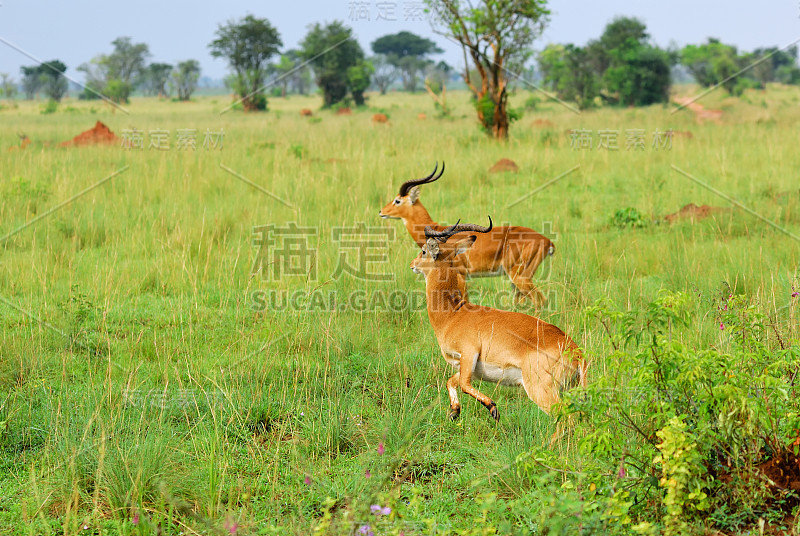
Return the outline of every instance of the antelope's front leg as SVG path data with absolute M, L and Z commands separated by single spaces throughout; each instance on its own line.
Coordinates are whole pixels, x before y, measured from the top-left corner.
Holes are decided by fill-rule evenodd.
M 486 395 L 479 391 L 471 385 L 472 375 L 479 356 L 479 352 L 463 352 L 459 372 L 460 379 L 459 383 L 462 391 L 468 394 L 477 400 L 486 407 L 492 417 L 499 422 L 499 414 L 495 403 Z M 465 357 L 467 356 L 473 357 L 470 359 Z
M 460 377 L 460 372 L 458 372 L 448 379 L 447 384 L 447 388 L 450 401 L 450 410 L 448 415 L 451 420 L 455 420 L 459 417 L 461 408 L 458 398 L 457 389 Z

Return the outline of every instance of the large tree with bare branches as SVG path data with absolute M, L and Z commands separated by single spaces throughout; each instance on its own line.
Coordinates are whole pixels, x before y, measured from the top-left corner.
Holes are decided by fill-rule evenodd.
M 498 139 L 507 139 L 509 124 L 514 117 L 508 107 L 508 81 L 515 79 L 532 52 L 531 45 L 541 33 L 548 19 L 549 13 L 546 0 L 482 0 L 474 2 L 470 0 L 427 0 L 427 4 L 439 23 L 445 27 L 444 34 L 461 44 L 465 56 L 464 80 L 475 95 L 478 118 L 484 130 L 490 135 Z M 481 80 L 471 78 L 468 57 Z

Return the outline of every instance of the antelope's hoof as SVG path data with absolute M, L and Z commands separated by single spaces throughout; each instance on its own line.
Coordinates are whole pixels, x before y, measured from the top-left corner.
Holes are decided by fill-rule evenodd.
M 454 407 L 456 408 L 451 408 L 448 414 L 448 417 L 453 421 L 457 420 L 460 414 L 460 407 Z
M 499 413 L 497 407 L 493 401 L 488 408 L 491 417 L 495 419 L 495 421 L 499 421 Z

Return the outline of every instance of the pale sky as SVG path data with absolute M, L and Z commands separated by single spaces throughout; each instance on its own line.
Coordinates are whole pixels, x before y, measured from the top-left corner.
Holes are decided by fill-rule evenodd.
M 352 27 L 366 53 L 371 54 L 370 43 L 382 35 L 408 30 L 436 41 L 446 52 L 434 58 L 461 68 L 462 60 L 459 48 L 433 32 L 427 20 L 418 21 L 420 2 L 408 0 L 303 0 L 258 2 L 239 0 L 212 2 L 180 0 L 135 0 L 124 2 L 85 0 L 0 0 L 0 37 L 43 61 L 59 59 L 68 65 L 67 74 L 81 79 L 75 68 L 98 54 L 111 52 L 110 42 L 120 36 L 130 36 L 134 42 L 147 42 L 152 54 L 150 61 L 173 63 L 187 59 L 199 59 L 205 77 L 222 78 L 228 73 L 225 61 L 211 58 L 207 46 L 221 22 L 251 14 L 268 19 L 280 32 L 285 49 L 296 47 L 303 38 L 309 24 L 337 19 Z M 600 35 L 607 22 L 617 15 L 636 16 L 644 21 L 653 40 L 659 45 L 701 43 L 711 36 L 747 51 L 764 46 L 785 46 L 800 38 L 800 0 L 766 0 L 758 2 L 741 0 L 674 0 L 654 1 L 592 0 L 582 1 L 550 0 L 551 22 L 534 48 L 540 49 L 550 42 L 583 44 Z M 21 66 L 36 63 L 0 41 L 0 70 L 19 80 Z

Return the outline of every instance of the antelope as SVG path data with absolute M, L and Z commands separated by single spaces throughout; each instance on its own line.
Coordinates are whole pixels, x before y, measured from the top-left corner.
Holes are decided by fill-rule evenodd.
M 488 227 L 459 223 L 440 231 L 428 225 L 424 230 L 426 241 L 410 266 L 414 272 L 425 276 L 428 316 L 444 358 L 457 371 L 446 382 L 450 403 L 449 418 L 458 419 L 461 408 L 457 392 L 458 388 L 481 403 L 495 420 L 500 420 L 496 402 L 471 385 L 475 378 L 510 386 L 522 386 L 528 397 L 547 413 L 560 398 L 560 391 L 576 384 L 586 386 L 586 361 L 576 343 L 559 328 L 530 315 L 467 303 L 463 265 L 456 260 L 481 240 L 475 235 L 469 235 L 457 240 L 450 240 L 455 234 L 467 231 L 488 235 L 492 229 L 491 217 Z
M 517 300 L 529 299 L 539 306 L 544 302 L 544 297 L 534 284 L 532 278 L 537 269 L 546 256 L 553 254 L 555 249 L 553 243 L 543 235 L 529 228 L 517 226 L 494 228 L 491 233 L 479 235 L 475 244 L 461 259 L 467 273 L 473 276 L 497 276 L 505 273 L 510 279 L 516 290 Z M 421 179 L 407 181 L 401 185 L 398 195 L 379 212 L 380 217 L 386 219 L 401 219 L 412 238 L 420 248 L 426 244 L 425 228 L 429 227 L 436 231 L 440 231 L 446 228 L 433 221 L 431 217 L 419 199 L 421 185 L 432 183 L 441 177 L 445 169 L 444 162 L 439 175 L 435 175 L 438 168 L 438 162 L 432 174 Z

